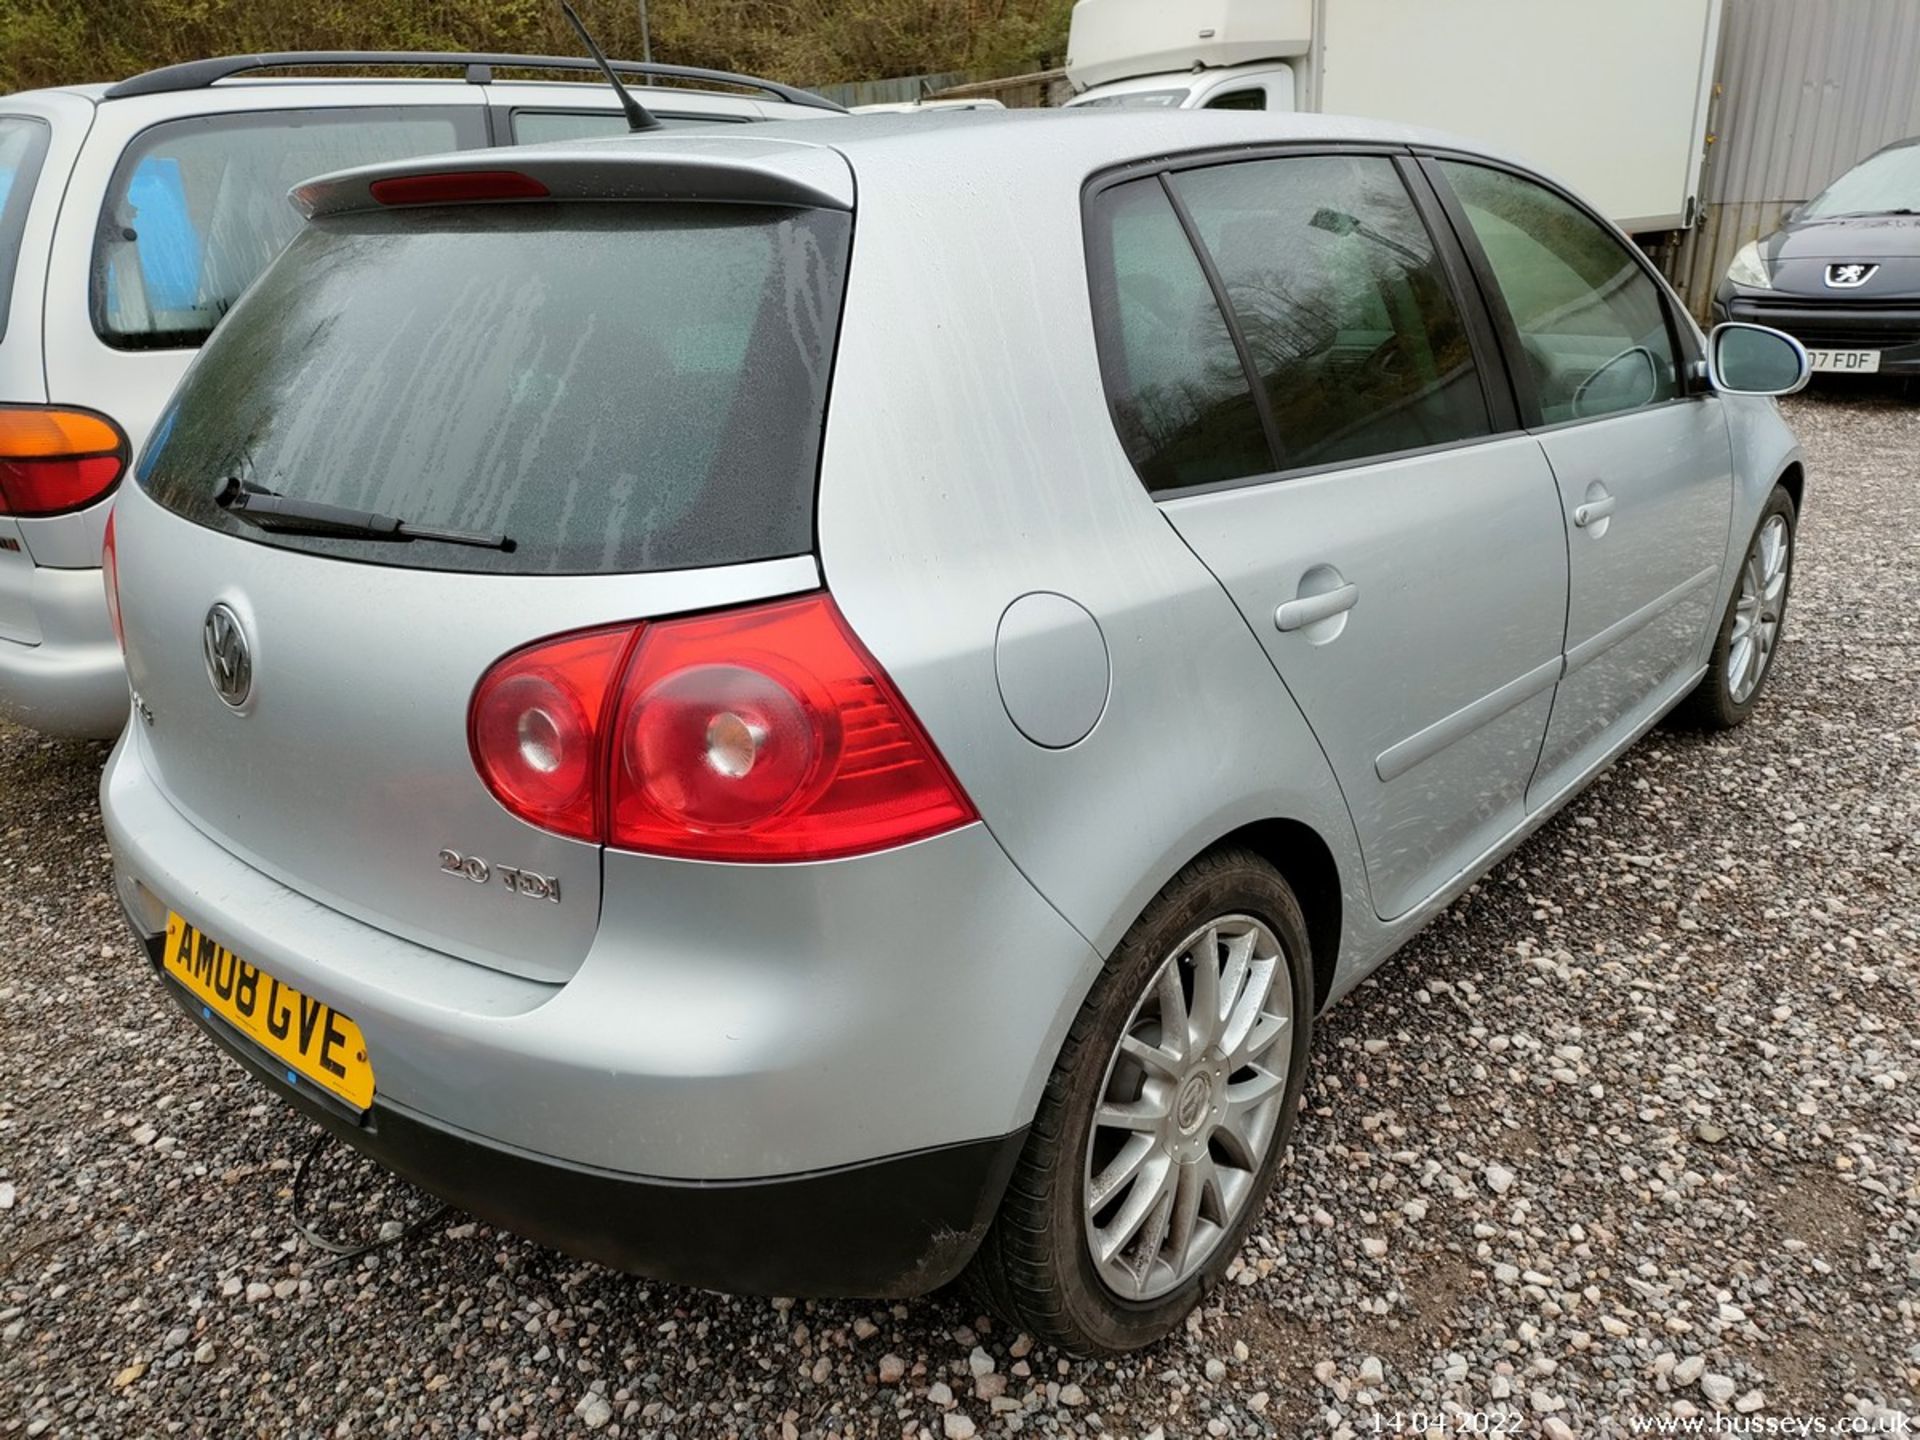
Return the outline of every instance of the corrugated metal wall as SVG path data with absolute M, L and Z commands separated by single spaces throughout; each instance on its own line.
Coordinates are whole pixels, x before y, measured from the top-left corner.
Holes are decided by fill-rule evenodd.
M 1817 193 L 1852 164 L 1892 140 L 1920 133 L 1920 0 L 1726 0 L 1717 93 L 1709 122 L 1710 146 L 1703 178 L 1703 211 L 1697 227 L 1673 250 L 1669 273 L 1700 315 L 1737 248 L 1777 227 L 1786 211 Z

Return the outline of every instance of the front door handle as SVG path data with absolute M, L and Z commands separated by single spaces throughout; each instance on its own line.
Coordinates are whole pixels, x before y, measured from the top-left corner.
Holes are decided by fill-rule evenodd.
M 1586 502 L 1575 508 L 1573 516 L 1576 527 L 1586 528 L 1609 517 L 1615 512 L 1616 498 L 1610 494 L 1603 497 Z
M 1275 611 L 1275 626 L 1282 632 L 1296 631 L 1332 618 L 1352 609 L 1358 601 L 1358 587 L 1350 582 L 1325 592 L 1285 602 Z

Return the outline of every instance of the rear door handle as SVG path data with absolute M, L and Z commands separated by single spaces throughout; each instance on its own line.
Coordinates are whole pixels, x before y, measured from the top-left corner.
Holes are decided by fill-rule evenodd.
M 1614 513 L 1616 505 L 1616 497 L 1608 495 L 1602 498 L 1584 503 L 1575 508 L 1573 517 L 1576 527 L 1585 528 L 1600 520 L 1610 517 Z
M 1352 609 L 1358 601 L 1358 588 L 1356 584 L 1346 583 L 1330 591 L 1285 602 L 1278 607 L 1275 613 L 1275 627 L 1282 632 L 1295 631 L 1331 618 Z

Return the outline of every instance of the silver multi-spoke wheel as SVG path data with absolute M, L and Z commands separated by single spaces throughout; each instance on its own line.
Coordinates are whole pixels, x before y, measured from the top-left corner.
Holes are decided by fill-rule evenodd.
M 1211 921 L 1191 934 L 1162 962 L 1135 1005 L 1107 1067 L 1087 1142 L 1082 1199 L 1088 1248 L 1102 1281 L 1116 1294 L 1132 1300 L 1151 1300 L 1178 1287 L 1203 1267 L 1258 1191 L 1257 1181 L 1279 1129 L 1290 1061 L 1293 995 L 1287 959 L 1271 927 L 1251 916 L 1234 914 Z
M 1728 652 L 1728 690 L 1734 705 L 1744 705 L 1757 689 L 1771 661 L 1781 628 L 1791 563 L 1792 532 L 1785 515 L 1771 515 L 1756 536 L 1742 569 Z

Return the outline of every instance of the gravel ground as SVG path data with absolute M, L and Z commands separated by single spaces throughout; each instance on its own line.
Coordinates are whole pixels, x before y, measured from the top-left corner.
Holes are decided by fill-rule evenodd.
M 103 751 L 0 729 L 0 907 L 11 960 L 0 1003 L 0 1434 L 930 1436 L 1026 1432 L 1176 1437 L 1378 1433 L 1493 1409 L 1515 1417 L 1506 1433 L 1599 1435 L 1652 1416 L 1826 1417 L 1920 1412 L 1920 878 L 1920 656 L 1913 560 L 1920 534 L 1920 410 L 1891 391 L 1824 390 L 1791 403 L 1814 477 L 1787 640 L 1757 722 L 1730 738 L 1655 734 L 1322 1023 L 1298 1146 L 1257 1235 L 1184 1336 L 1123 1364 L 1072 1362 L 984 1322 L 953 1297 L 895 1306 L 731 1298 L 639 1283 L 446 1214 L 395 1247 L 340 1263 L 295 1233 L 290 1184 L 311 1132 L 191 1032 L 137 960 L 109 896 L 93 791 Z M 362 1239 L 431 1213 L 423 1198 L 338 1151 L 319 1172 L 323 1224 Z

